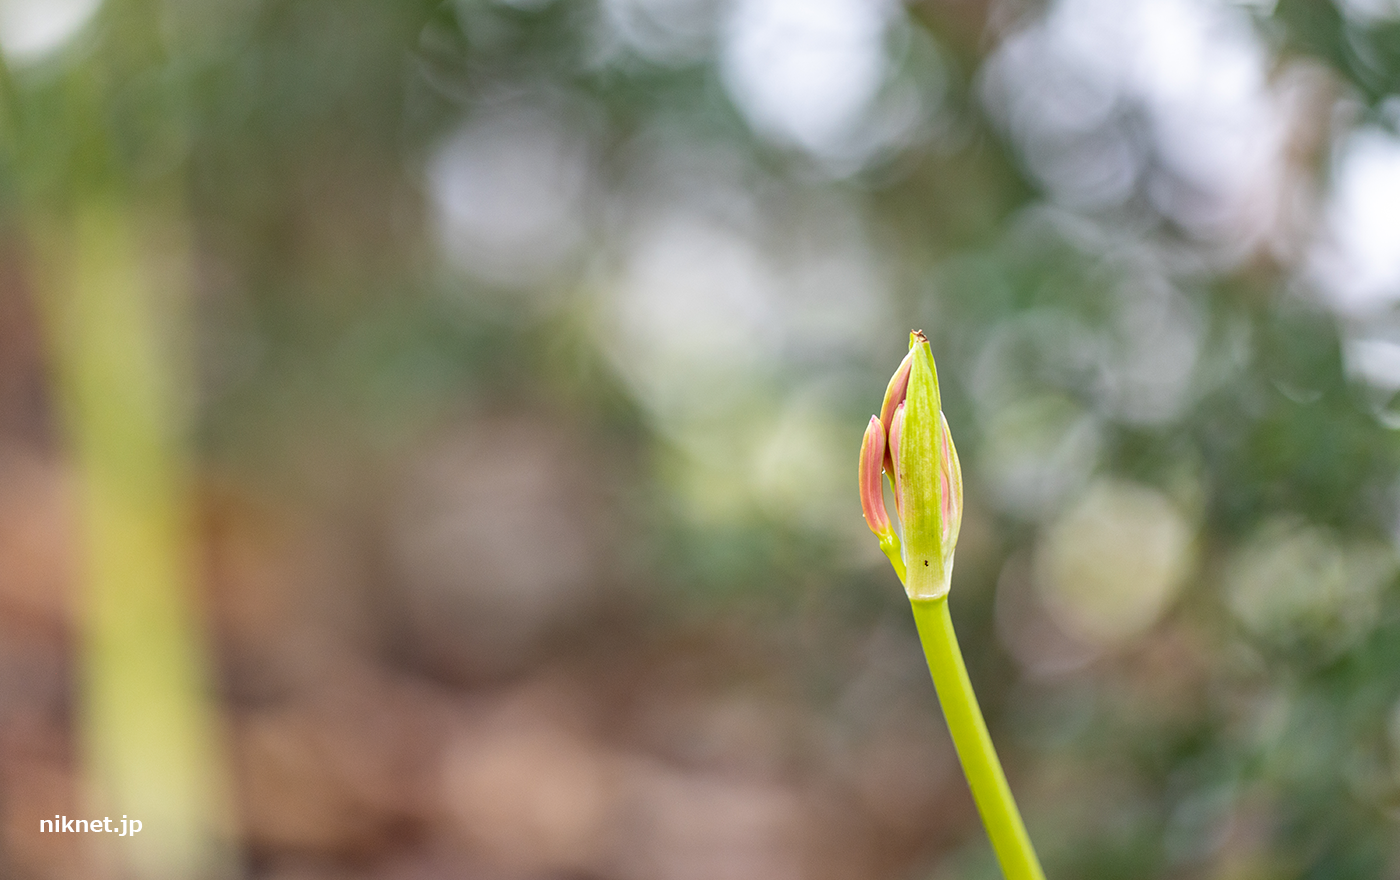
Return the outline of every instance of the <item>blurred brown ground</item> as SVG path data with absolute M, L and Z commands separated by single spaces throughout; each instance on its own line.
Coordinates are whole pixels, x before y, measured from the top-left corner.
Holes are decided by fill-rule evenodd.
M 220 675 L 220 704 L 234 766 L 242 839 L 251 876 L 271 878 L 611 878 L 644 880 L 898 877 L 940 843 L 963 836 L 976 819 L 933 708 L 881 710 L 852 734 L 804 700 L 786 635 L 737 621 L 659 623 L 635 608 L 635 589 L 615 584 L 616 513 L 598 483 L 607 458 L 546 429 L 540 412 L 519 412 L 458 425 L 366 481 L 370 488 L 335 509 L 311 509 L 214 474 L 198 474 L 194 552 Z M 74 476 L 52 438 L 51 414 L 32 390 L 42 371 L 32 320 L 12 303 L 0 379 L 5 416 L 0 455 L 0 775 L 5 877 L 80 879 L 90 870 L 81 837 L 35 833 L 40 817 L 82 814 L 74 734 Z M 888 652 L 878 631 L 851 651 Z

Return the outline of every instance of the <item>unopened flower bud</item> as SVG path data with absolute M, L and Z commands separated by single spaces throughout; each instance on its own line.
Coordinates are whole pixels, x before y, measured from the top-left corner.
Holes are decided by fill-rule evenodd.
M 863 442 L 859 472 L 863 512 L 911 598 L 936 599 L 948 593 L 963 504 L 960 463 L 941 406 L 936 370 L 927 338 L 917 330 L 910 337 L 910 351 L 890 381 L 879 417 L 872 418 Z M 882 467 L 892 481 L 900 525 L 898 532 L 891 526 L 883 501 Z

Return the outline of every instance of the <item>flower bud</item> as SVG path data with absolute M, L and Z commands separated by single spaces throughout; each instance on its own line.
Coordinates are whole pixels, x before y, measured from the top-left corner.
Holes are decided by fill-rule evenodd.
M 948 593 L 963 504 L 960 463 L 941 406 L 936 370 L 927 338 L 917 330 L 910 337 L 910 351 L 890 381 L 879 417 L 872 418 L 863 442 L 859 470 L 862 504 L 867 522 L 895 567 L 911 598 L 936 599 Z M 880 466 L 892 481 L 900 525 L 898 532 L 892 528 L 884 504 Z

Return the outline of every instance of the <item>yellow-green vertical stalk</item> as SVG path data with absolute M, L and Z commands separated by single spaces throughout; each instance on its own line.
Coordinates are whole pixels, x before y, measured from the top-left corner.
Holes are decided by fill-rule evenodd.
M 1002 770 L 964 664 L 948 612 L 948 597 L 963 507 L 963 486 L 960 462 L 942 406 L 936 369 L 928 340 L 920 330 L 910 334 L 910 351 L 889 381 L 880 414 L 871 418 L 863 440 L 857 469 L 863 515 L 905 587 L 941 705 L 961 763 L 985 827 L 1007 880 L 1042 880 L 1044 876 Z M 884 505 L 884 477 L 892 482 L 900 524 L 897 530 Z
M 192 593 L 193 578 L 182 387 L 187 365 L 176 353 L 181 318 L 183 246 L 171 212 L 142 212 L 120 202 L 92 200 L 35 226 L 40 287 L 66 440 L 79 470 L 82 577 L 76 605 L 80 639 L 80 726 L 93 815 L 139 819 L 143 829 L 135 836 L 92 839 L 117 875 L 145 880 L 198 880 L 231 876 L 223 763 L 209 686 L 209 668 Z
M 945 596 L 933 600 L 913 599 L 911 603 L 916 624 L 939 699 L 962 767 L 992 846 L 1007 880 L 1044 880 L 1044 875 L 1007 782 L 971 684 L 955 635 L 948 607 L 948 600 Z

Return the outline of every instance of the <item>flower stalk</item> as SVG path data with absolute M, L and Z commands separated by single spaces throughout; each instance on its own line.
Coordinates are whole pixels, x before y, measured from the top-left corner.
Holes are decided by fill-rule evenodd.
M 936 370 L 928 341 L 920 330 L 910 335 L 910 351 L 889 382 L 879 416 L 872 417 L 863 439 L 858 470 L 863 515 L 908 593 L 920 639 L 954 745 L 996 856 L 1007 880 L 1044 880 L 1043 873 L 1004 774 L 974 692 L 954 632 L 947 602 L 963 505 L 963 491 L 960 464 L 941 405 Z M 893 525 L 884 503 L 884 482 L 887 475 L 892 486 L 900 528 Z

